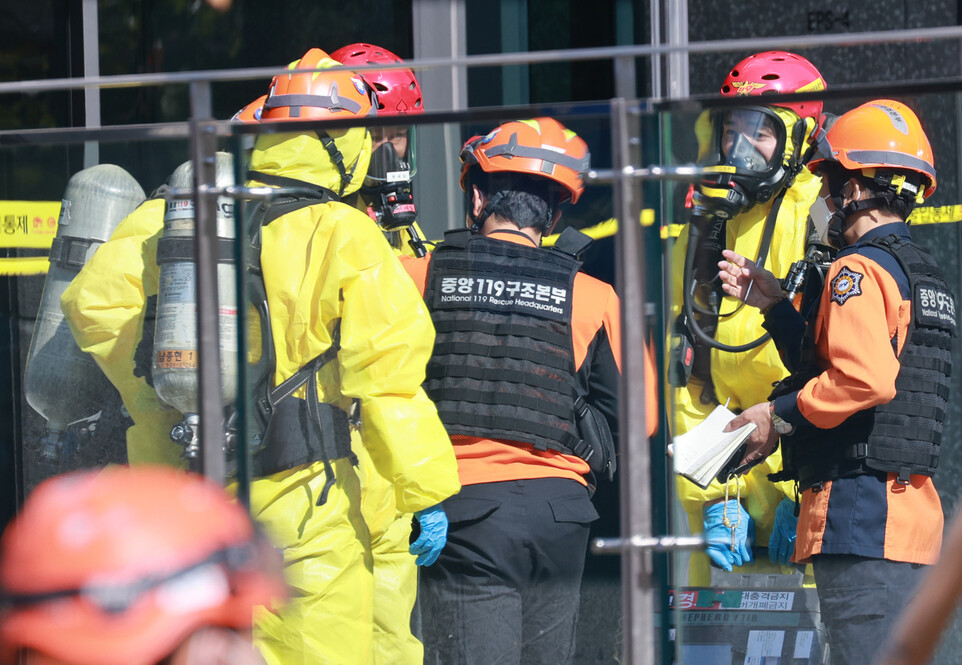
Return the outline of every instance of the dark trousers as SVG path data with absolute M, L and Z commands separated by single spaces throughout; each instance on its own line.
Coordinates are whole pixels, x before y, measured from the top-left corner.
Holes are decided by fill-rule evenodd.
M 590 525 L 598 516 L 583 485 L 568 479 L 537 479 L 464 486 L 459 494 L 443 503 L 450 522 L 447 544 L 436 563 L 421 570 L 419 597 L 426 665 L 564 665 L 573 661 L 581 581 Z
M 901 612 L 909 602 L 926 571 L 923 565 L 846 555 L 822 555 L 813 556 L 813 569 L 820 606 L 821 618 L 827 629 L 832 665 L 869 665 L 875 661 L 879 651 L 892 631 Z

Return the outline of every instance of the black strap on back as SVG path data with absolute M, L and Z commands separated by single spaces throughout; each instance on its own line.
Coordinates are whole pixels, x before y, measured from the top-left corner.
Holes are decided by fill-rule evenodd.
M 318 131 L 317 135 L 323 146 L 328 153 L 332 163 L 338 170 L 340 178 L 340 187 L 338 193 L 339 197 L 343 195 L 345 189 L 352 179 L 353 174 L 347 173 L 344 163 L 344 158 L 333 139 L 325 132 Z
M 260 360 L 252 370 L 255 385 L 261 394 L 256 405 L 262 417 L 268 421 L 280 404 L 290 398 L 300 388 L 306 386 L 305 402 L 312 439 L 320 443 L 320 450 L 310 450 L 310 456 L 325 464 L 326 481 L 316 504 L 323 506 L 336 479 L 330 461 L 351 453 L 340 449 L 335 433 L 343 431 L 347 421 L 346 414 L 334 405 L 320 402 L 316 375 L 321 368 L 335 358 L 340 349 L 339 320 L 335 324 L 331 346 L 321 354 L 306 363 L 296 372 L 276 387 L 271 386 L 276 369 L 276 361 L 269 307 L 260 259 L 261 249 L 261 229 L 275 220 L 302 208 L 339 200 L 332 190 L 289 177 L 267 174 L 252 170 L 248 172 L 248 179 L 283 188 L 297 188 L 298 192 L 293 194 L 282 194 L 257 206 L 247 223 L 250 248 L 247 273 L 249 299 L 259 314 L 262 345 Z
M 324 187 L 289 177 L 263 173 L 255 170 L 248 170 L 247 179 L 282 188 L 295 188 L 297 193 L 280 193 L 275 197 L 256 206 L 248 221 L 249 259 L 249 271 L 254 270 L 258 276 L 262 275 L 260 262 L 261 240 L 261 228 L 279 218 L 302 208 L 340 200 L 333 191 Z
M 339 196 L 332 190 L 316 184 L 290 177 L 264 173 L 256 170 L 248 170 L 247 179 L 282 188 L 294 188 L 298 190 L 297 196 L 311 197 L 313 199 L 311 205 L 321 203 L 340 200 Z M 272 206 L 278 199 L 272 199 L 268 204 Z

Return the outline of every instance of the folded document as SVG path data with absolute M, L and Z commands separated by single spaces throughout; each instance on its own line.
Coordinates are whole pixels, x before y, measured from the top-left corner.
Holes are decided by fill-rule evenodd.
M 755 423 L 749 423 L 731 432 L 723 431 L 727 425 L 736 415 L 724 406 L 719 405 L 698 425 L 684 434 L 674 437 L 673 442 L 668 446 L 669 452 L 673 457 L 676 472 L 691 480 L 704 490 L 715 477 L 721 482 L 726 482 L 731 475 L 745 471 L 748 467 L 738 468 L 738 464 L 744 454 L 746 446 L 745 440 L 756 428 Z

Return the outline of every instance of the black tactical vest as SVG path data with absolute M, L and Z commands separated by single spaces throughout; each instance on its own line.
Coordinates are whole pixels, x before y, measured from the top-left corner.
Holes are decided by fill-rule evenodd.
M 586 236 L 569 228 L 554 249 L 536 248 L 469 234 L 468 230 L 447 232 L 443 243 L 433 252 L 424 295 L 436 330 L 435 348 L 426 370 L 425 390 L 437 406 L 439 415 L 449 434 L 489 438 L 530 444 L 539 450 L 552 450 L 573 454 L 580 441 L 575 418 L 575 401 L 578 393 L 571 330 L 573 286 L 580 262 L 573 257 L 591 241 Z
M 797 479 L 801 489 L 842 477 L 880 472 L 898 473 L 898 482 L 907 484 L 911 474 L 933 476 L 938 464 L 940 443 L 950 384 L 952 338 L 957 335 L 957 318 L 954 297 L 929 252 L 905 239 L 892 235 L 871 241 L 872 246 L 885 250 L 895 258 L 909 279 L 912 315 L 899 361 L 901 366 L 896 381 L 896 396 L 892 401 L 854 414 L 838 427 L 828 430 L 809 428 L 804 432 L 782 438 L 784 471 L 777 475 L 779 479 Z

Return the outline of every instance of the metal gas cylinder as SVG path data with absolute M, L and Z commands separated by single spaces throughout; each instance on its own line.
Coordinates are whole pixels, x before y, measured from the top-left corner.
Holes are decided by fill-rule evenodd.
M 117 165 L 101 164 L 84 169 L 70 178 L 64 193 L 56 237 L 51 247 L 50 264 L 28 353 L 24 382 L 25 397 L 29 405 L 48 421 L 41 443 L 41 456 L 48 463 L 58 462 L 73 453 L 74 447 L 65 433 L 69 424 L 95 416 L 102 410 L 105 397 L 113 387 L 91 357 L 78 348 L 61 309 L 61 296 L 73 279 L 100 245 L 108 239 L 118 224 L 145 200 L 144 190 L 127 171 Z
M 186 445 L 188 458 L 196 453 L 196 445 L 191 445 L 195 436 L 184 437 L 184 433 L 197 430 L 198 386 L 196 279 L 194 251 L 195 211 L 193 199 L 168 198 L 163 234 L 158 245 L 158 262 L 160 270 L 152 368 L 153 385 L 160 399 L 185 415 L 185 421 L 175 428 L 179 442 Z M 219 315 L 219 340 L 223 401 L 225 406 L 235 401 L 237 390 L 237 299 L 232 245 L 235 237 L 233 199 L 221 197 L 217 200 L 216 231 L 222 248 L 217 268 Z M 220 187 L 233 185 L 232 155 L 219 151 L 216 156 L 216 185 Z M 168 183 L 172 191 L 190 189 L 193 185 L 193 164 L 187 161 L 175 170 Z

